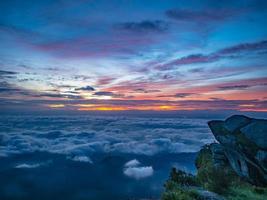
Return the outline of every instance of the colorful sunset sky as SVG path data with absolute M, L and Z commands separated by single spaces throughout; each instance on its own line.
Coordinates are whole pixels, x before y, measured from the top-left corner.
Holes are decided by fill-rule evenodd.
M 0 8 L 0 110 L 26 111 L 44 110 L 111 111 L 136 110 L 220 110 L 255 111 L 267 112 L 267 1 L 262 0 L 118 0 L 10 0 L 1 0 Z

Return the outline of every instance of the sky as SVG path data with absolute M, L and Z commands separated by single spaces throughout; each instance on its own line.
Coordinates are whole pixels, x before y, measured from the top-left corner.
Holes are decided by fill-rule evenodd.
M 0 109 L 8 111 L 64 110 L 85 111 L 97 110 L 102 111 L 144 110 L 185 110 L 189 111 L 202 110 L 219 110 L 256 111 L 267 112 L 267 1 L 263 0 L 237 0 L 233 1 L 225 0 L 122 0 L 44 0 L 40 1 L 28 0 L 2 0 L 0 6 Z

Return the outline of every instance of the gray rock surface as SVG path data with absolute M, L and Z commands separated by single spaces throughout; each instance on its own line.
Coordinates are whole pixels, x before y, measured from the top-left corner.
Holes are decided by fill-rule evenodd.
M 212 153 L 212 157 L 213 161 L 215 167 L 219 167 L 223 166 L 222 167 L 226 165 L 227 164 L 227 160 L 223 146 L 217 143 L 214 143 L 210 145 L 210 149 Z
M 259 150 L 256 155 L 255 159 L 259 161 L 260 165 L 267 171 L 267 151 Z
M 183 189 L 195 190 L 200 196 L 200 199 L 203 200 L 225 200 L 225 198 L 220 195 L 210 191 L 206 190 L 201 187 L 197 187 L 191 186 Z
M 267 150 L 267 120 L 253 120 L 253 121 L 242 128 L 240 129 L 241 133 L 245 135 L 248 139 L 252 141 L 260 148 Z
M 212 154 L 215 166 L 222 166 L 226 164 L 225 160 L 227 160 L 232 169 L 241 177 L 252 183 L 256 185 L 267 185 L 267 120 L 255 119 L 240 115 L 233 115 L 224 121 L 216 120 L 208 122 L 208 124 L 212 132 L 219 144 L 212 144 L 211 147 Z
M 246 125 L 250 123 L 251 119 L 245 116 L 239 115 L 234 115 L 226 119 L 224 124 L 225 124 L 226 129 L 231 132 L 233 132 L 239 129 L 241 128 L 239 127 L 244 127 Z
M 223 200 L 225 199 L 221 196 L 215 193 L 205 190 L 198 190 L 198 194 L 200 195 L 203 200 Z

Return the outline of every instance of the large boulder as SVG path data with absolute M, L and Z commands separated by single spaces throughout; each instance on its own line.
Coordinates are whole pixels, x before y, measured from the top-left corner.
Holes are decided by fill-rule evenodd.
M 255 119 L 242 128 L 240 128 L 240 132 L 247 138 L 252 141 L 261 149 L 267 150 L 267 120 L 259 120 Z
M 226 159 L 231 167 L 239 176 L 256 185 L 267 185 L 267 120 L 255 119 L 240 115 L 233 115 L 224 121 L 220 120 L 216 120 L 208 122 L 208 124 L 212 132 L 219 144 L 211 146 L 211 150 L 213 155 L 214 165 L 221 165 L 225 164 L 224 158 Z

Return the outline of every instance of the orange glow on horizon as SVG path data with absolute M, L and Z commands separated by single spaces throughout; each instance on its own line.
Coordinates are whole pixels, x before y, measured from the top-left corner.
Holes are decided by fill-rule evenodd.
M 151 110 L 152 111 L 163 111 L 188 110 L 193 110 L 191 109 L 182 109 L 177 106 L 169 105 L 161 105 L 143 106 L 112 106 L 106 105 L 100 106 L 94 105 L 96 106 L 85 106 L 79 105 L 82 106 L 77 109 L 80 111 L 127 111 L 132 110 L 147 111 Z
M 211 110 L 209 111 L 215 110 L 230 109 L 227 107 L 218 107 L 215 103 L 215 105 L 210 106 L 209 102 L 205 102 L 205 103 L 201 105 L 197 103 L 196 104 L 192 104 L 186 105 L 181 101 L 177 101 L 175 102 L 171 102 L 168 104 L 164 104 L 164 105 L 156 103 L 149 105 L 126 105 L 122 103 L 121 105 L 103 104 L 53 104 L 45 105 L 51 109 L 55 109 L 66 108 L 71 110 L 86 111 L 139 111 L 188 111 L 207 110 Z M 235 110 L 244 111 L 251 111 L 266 112 L 267 110 L 255 104 L 251 103 L 246 103 L 248 104 L 244 104 L 236 105 Z M 214 100 L 210 100 L 211 103 Z
M 174 110 L 178 108 L 175 106 L 163 105 L 158 107 L 162 110 Z

